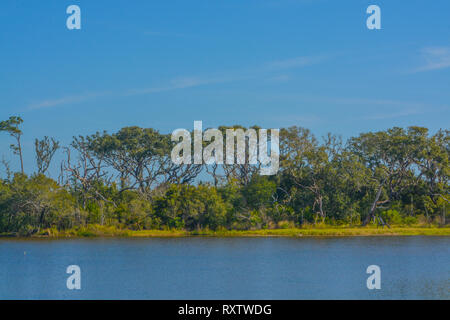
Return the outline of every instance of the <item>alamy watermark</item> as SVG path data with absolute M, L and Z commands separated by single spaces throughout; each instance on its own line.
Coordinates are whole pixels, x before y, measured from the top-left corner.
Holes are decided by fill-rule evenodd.
M 80 30 L 81 28 L 81 10 L 79 6 L 77 5 L 71 5 L 67 7 L 66 12 L 66 13 L 71 15 L 66 19 L 66 25 L 69 30 L 75 30 L 73 29 Z
M 172 132 L 172 141 L 177 143 L 172 150 L 171 155 L 172 162 L 176 164 L 225 164 L 229 165 L 238 164 L 242 164 L 261 165 L 260 172 L 261 175 L 273 175 L 277 173 L 279 168 L 279 129 L 270 129 L 270 140 L 269 142 L 267 129 L 257 129 L 250 128 L 246 130 L 240 128 L 236 129 L 230 128 L 225 130 L 225 160 L 224 157 L 224 143 L 223 132 L 218 129 L 207 129 L 204 133 L 202 129 L 202 121 L 194 121 L 193 142 L 193 157 L 192 154 L 192 140 L 191 133 L 185 129 L 177 129 Z M 203 147 L 203 142 L 211 142 L 207 146 Z
M 81 30 L 81 8 L 77 5 L 69 5 L 66 10 L 66 13 L 70 15 L 67 19 L 66 22 L 67 29 L 72 30 Z M 371 15 L 366 19 L 366 25 L 369 30 L 377 30 L 381 29 L 381 8 L 377 5 L 369 5 L 366 10 L 366 13 Z
M 66 279 L 66 285 L 67 289 L 72 290 L 81 290 L 81 270 L 79 266 L 77 265 L 71 265 L 67 267 L 66 272 L 66 273 L 71 275 Z
M 377 289 L 381 289 L 381 270 L 379 266 L 377 265 L 371 265 L 367 267 L 366 272 L 367 274 L 371 274 L 368 278 L 366 282 L 367 288 L 370 290 Z
M 367 8 L 366 13 L 371 15 L 366 19 L 366 25 L 369 30 L 380 30 L 381 28 L 381 10 L 379 6 L 377 5 L 371 5 Z

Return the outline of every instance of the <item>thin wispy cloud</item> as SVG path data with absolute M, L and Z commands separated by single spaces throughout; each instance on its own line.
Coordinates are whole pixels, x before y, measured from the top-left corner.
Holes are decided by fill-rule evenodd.
M 65 97 L 53 99 L 49 99 L 33 103 L 28 106 L 28 110 L 33 110 L 54 107 L 87 101 L 98 97 L 117 96 L 130 96 L 151 94 L 189 88 L 197 87 L 206 85 L 255 79 L 265 79 L 276 82 L 285 81 L 289 80 L 290 76 L 285 74 L 273 76 L 273 73 L 282 70 L 299 68 L 316 64 L 326 59 L 322 54 L 318 56 L 304 56 L 283 60 L 274 61 L 264 64 L 258 68 L 250 69 L 242 69 L 217 76 L 205 76 L 183 77 L 178 77 L 171 80 L 165 85 L 161 86 L 154 86 L 128 89 L 121 92 L 104 92 L 83 94 L 73 95 Z
M 361 118 L 364 120 L 381 120 L 397 118 L 401 118 L 425 113 L 425 111 L 424 110 L 416 109 L 407 109 L 396 112 L 386 113 L 381 113 L 370 115 L 368 115 Z
M 323 55 L 320 55 L 316 56 L 302 56 L 283 60 L 275 61 L 268 63 L 267 66 L 270 69 L 278 69 L 276 70 L 285 69 L 290 69 L 304 67 L 317 64 L 324 61 L 327 57 Z
M 380 99 L 370 99 L 350 98 L 345 99 L 334 99 L 335 102 L 339 104 L 369 106 L 375 106 L 381 109 L 387 109 L 388 111 L 371 114 L 360 117 L 364 120 L 383 120 L 388 119 L 401 118 L 433 112 L 440 112 L 449 110 L 450 108 L 444 105 L 438 105 L 420 102 L 416 102 L 400 100 Z
M 144 35 L 151 36 L 168 37 L 184 37 L 188 36 L 186 34 L 178 33 L 167 32 L 153 31 L 146 31 L 145 30 Z
M 132 89 L 125 91 L 124 95 L 128 96 L 155 93 L 169 91 L 180 89 L 191 88 L 211 84 L 229 81 L 231 80 L 228 78 L 213 78 L 203 77 L 205 78 L 199 77 L 180 77 L 178 78 L 172 79 L 168 85 L 161 87 L 153 87 Z
M 384 106 L 391 107 L 398 106 L 396 107 L 419 108 L 426 107 L 426 104 L 418 102 L 404 101 L 400 100 L 382 99 L 360 98 L 329 98 L 327 100 L 337 104 L 352 105 L 362 105 L 360 106 L 369 105 Z
M 120 92 L 110 92 L 112 91 L 104 92 L 92 93 L 73 95 L 65 97 L 45 100 L 30 104 L 27 109 L 32 110 L 54 107 L 83 102 L 99 97 L 122 96 L 131 96 L 148 94 L 171 91 L 173 90 L 189 88 L 210 84 L 228 81 L 231 79 L 223 78 L 212 78 L 190 77 L 179 77 L 171 80 L 166 86 L 156 87 L 138 88 L 130 89 Z
M 422 72 L 434 70 L 444 69 L 450 67 L 450 47 L 428 47 L 430 48 L 425 48 L 421 51 L 425 64 L 415 69 L 414 72 Z
M 33 103 L 28 106 L 28 110 L 33 110 L 53 107 L 63 105 L 82 102 L 95 98 L 110 95 L 110 92 L 97 92 L 95 93 L 85 93 L 74 95 L 53 99 L 49 99 Z
M 380 120 L 397 118 L 401 118 L 428 113 L 449 110 L 449 106 L 438 105 L 421 102 L 416 102 L 404 100 L 379 99 L 365 98 L 332 98 L 328 100 L 341 105 L 360 105 L 365 107 L 370 106 L 380 109 L 384 109 L 388 111 L 366 115 L 361 117 L 362 120 Z
M 322 106 L 326 105 L 331 106 L 337 106 L 345 112 L 354 114 L 362 112 L 367 113 L 356 118 L 362 120 L 378 120 L 400 118 L 408 117 L 421 114 L 438 113 L 446 112 L 450 110 L 450 106 L 433 103 L 420 102 L 405 100 L 379 99 L 373 98 L 349 97 L 331 97 L 300 95 L 290 95 L 282 94 L 275 99 L 288 98 L 292 99 L 295 98 L 300 102 L 306 104 L 313 103 Z
M 291 80 L 291 76 L 286 74 L 282 74 L 271 77 L 267 80 L 270 82 L 286 82 L 290 80 Z
M 303 115 L 297 114 L 284 114 L 286 115 L 272 116 L 271 117 L 271 121 L 280 124 L 280 126 L 300 125 L 303 126 L 311 126 L 315 125 L 324 121 L 324 118 L 320 116 L 312 114 Z

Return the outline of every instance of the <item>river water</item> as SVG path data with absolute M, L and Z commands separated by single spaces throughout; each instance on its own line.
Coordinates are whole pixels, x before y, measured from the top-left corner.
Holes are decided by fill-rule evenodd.
M 331 299 L 450 299 L 450 237 L 412 237 L 289 238 L 200 238 L 90 239 L 38 240 L 0 239 L 0 299 Z M 68 290 L 66 283 L 69 276 L 65 271 L 70 264 L 80 266 L 81 290 Z M 381 271 L 381 289 L 368 290 L 366 283 L 368 276 L 366 270 L 369 265 L 378 265 Z

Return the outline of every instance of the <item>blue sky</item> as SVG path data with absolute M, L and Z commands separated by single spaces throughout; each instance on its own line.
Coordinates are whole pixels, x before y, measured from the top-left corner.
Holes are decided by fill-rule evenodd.
M 347 137 L 368 131 L 385 129 L 394 126 L 421 125 L 431 129 L 448 128 L 450 111 L 450 2 L 417 0 L 361 1 L 307 0 L 149 1 L 51 0 L 35 1 L 3 0 L 0 5 L 0 120 L 16 114 L 24 118 L 25 167 L 28 172 L 34 170 L 33 142 L 35 137 L 51 136 L 67 144 L 73 135 L 94 133 L 105 130 L 113 132 L 125 126 L 135 125 L 155 128 L 167 133 L 179 128 L 193 129 L 193 120 L 203 120 L 204 127 L 238 124 L 277 128 L 295 125 L 307 127 L 319 136 L 331 132 Z M 66 9 L 71 3 L 81 7 L 82 30 L 66 29 Z M 381 30 L 367 30 L 366 25 L 366 9 L 371 3 L 381 7 Z M 5 133 L 0 138 L 1 153 L 9 160 L 15 161 L 7 147 L 12 141 Z

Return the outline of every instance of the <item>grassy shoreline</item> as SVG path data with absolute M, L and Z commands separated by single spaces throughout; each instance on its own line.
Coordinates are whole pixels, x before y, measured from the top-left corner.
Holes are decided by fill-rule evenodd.
M 359 227 L 350 227 L 322 226 L 316 227 L 310 226 L 302 228 L 271 229 L 249 230 L 220 230 L 216 231 L 208 230 L 187 231 L 183 230 L 144 230 L 136 231 L 96 225 L 90 225 L 86 227 L 60 231 L 53 229 L 46 229 L 37 234 L 32 235 L 27 238 L 73 238 L 96 237 L 116 237 L 139 238 L 166 237 L 170 238 L 179 237 L 328 237 L 373 236 L 450 236 L 450 227 L 424 226 L 394 226 L 390 229 L 386 227 L 382 228 L 373 226 Z M 17 235 L 11 234 L 2 234 L 0 237 L 17 237 Z

